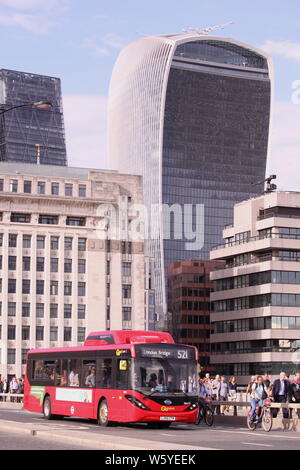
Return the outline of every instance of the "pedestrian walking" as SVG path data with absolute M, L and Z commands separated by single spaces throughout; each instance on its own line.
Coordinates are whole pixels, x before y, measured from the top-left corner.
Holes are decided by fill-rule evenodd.
M 237 385 L 236 378 L 233 376 L 232 376 L 229 381 L 229 392 L 228 401 L 232 402 L 236 402 L 237 400 Z M 233 406 L 233 415 L 236 416 L 237 416 L 237 407 L 235 406 Z M 229 411 L 230 407 L 228 407 L 227 411 Z
M 290 395 L 290 385 L 289 381 L 286 376 L 285 372 L 281 372 L 279 378 L 274 381 L 272 389 L 272 396 L 275 402 L 278 403 L 287 403 L 288 399 Z M 288 418 L 289 416 L 288 408 L 284 408 L 282 409 L 284 418 Z M 273 410 L 273 417 L 276 418 L 279 410 L 275 407 Z
M 222 401 L 227 401 L 229 393 L 229 386 L 225 376 L 221 376 L 220 383 L 220 391 L 219 393 L 221 402 Z M 221 405 L 220 411 L 222 416 L 223 415 L 224 415 L 227 407 L 226 405 Z
M 298 372 L 295 374 L 295 378 L 292 384 L 290 384 L 289 393 L 289 400 L 290 402 L 300 404 L 300 372 Z M 299 419 L 300 417 L 300 409 L 297 409 L 297 415 Z M 292 418 L 292 410 L 289 411 L 291 411 L 290 418 Z

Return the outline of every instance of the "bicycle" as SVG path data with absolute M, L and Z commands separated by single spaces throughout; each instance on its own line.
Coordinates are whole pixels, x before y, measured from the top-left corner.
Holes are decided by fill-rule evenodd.
M 270 432 L 272 428 L 273 422 L 273 420 L 270 407 L 270 400 L 266 399 L 268 400 L 264 400 L 262 408 L 258 406 L 257 405 L 254 419 L 251 418 L 251 409 L 249 410 L 247 418 L 247 424 L 248 428 L 252 431 L 256 430 L 257 426 L 261 423 L 262 427 L 265 432 Z
M 198 412 L 195 424 L 199 425 L 203 419 L 205 423 L 205 424 L 210 427 L 213 425 L 214 421 L 214 412 L 213 408 L 209 403 L 200 401 L 198 403 Z

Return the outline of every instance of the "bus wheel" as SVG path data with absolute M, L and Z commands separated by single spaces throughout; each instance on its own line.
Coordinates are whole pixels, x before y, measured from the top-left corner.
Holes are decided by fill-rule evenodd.
M 48 420 L 51 420 L 53 416 L 51 412 L 51 400 L 49 396 L 48 396 L 44 399 L 43 406 L 43 410 L 44 418 Z
M 103 399 L 100 404 L 98 414 L 98 424 L 102 426 L 109 426 L 108 413 L 108 408 L 107 401 L 104 399 Z

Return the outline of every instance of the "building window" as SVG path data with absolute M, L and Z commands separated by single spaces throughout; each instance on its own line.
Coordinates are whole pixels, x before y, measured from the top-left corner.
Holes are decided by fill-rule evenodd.
M 22 281 L 22 294 L 30 294 L 30 280 L 24 279 Z
M 50 341 L 57 341 L 58 339 L 58 328 L 56 327 L 50 327 Z
M 54 181 L 51 185 L 51 194 L 57 196 L 59 195 L 59 183 L 55 182 Z
M 66 225 L 71 226 L 85 226 L 86 224 L 86 218 L 84 217 L 74 217 L 68 216 L 66 220 Z
M 22 303 L 22 317 L 30 317 L 30 303 Z
M 13 223 L 30 223 L 31 221 L 31 214 L 16 213 L 12 213 L 11 216 L 10 221 Z
M 130 277 L 131 275 L 131 263 L 125 262 L 123 262 L 122 265 L 122 276 L 126 277 Z
M 64 272 L 67 273 L 72 273 L 72 259 L 65 259 L 64 262 Z
M 45 193 L 46 183 L 41 181 L 38 181 L 37 187 L 38 189 L 38 194 L 41 195 L 45 195 Z
M 72 282 L 68 281 L 65 281 L 64 284 L 64 295 L 67 296 L 71 296 L 72 294 Z
M 65 186 L 65 196 L 69 197 L 73 196 L 73 185 L 68 183 L 66 183 Z
M 0 247 L 4 246 L 3 245 L 3 235 L 4 234 L 0 233 Z
M 24 193 L 26 193 L 31 194 L 32 190 L 32 182 L 28 180 L 24 180 Z
M 36 317 L 39 318 L 43 318 L 44 316 L 44 304 L 42 303 L 37 303 L 36 306 Z
M 52 225 L 58 225 L 58 216 L 50 215 L 39 215 L 39 219 L 38 222 L 39 224 Z
M 85 296 L 86 294 L 86 283 L 84 282 L 78 282 L 78 296 Z
M 131 307 L 123 307 L 122 310 L 122 320 L 125 321 L 131 321 L 131 314 L 132 312 Z
M 37 236 L 37 249 L 44 249 L 45 247 L 45 236 Z
M 26 341 L 30 340 L 30 327 L 28 326 L 23 326 L 22 329 L 22 341 Z
M 50 281 L 50 295 L 58 295 L 58 281 L 52 281 L 54 280 Z
M 11 294 L 15 294 L 16 292 L 16 279 L 8 279 L 8 293 Z
M 27 362 L 27 355 L 29 351 L 29 349 L 22 349 L 22 355 L 21 359 L 22 361 L 22 365 L 25 365 Z
M 50 271 L 53 272 L 58 272 L 58 258 L 51 258 L 50 265 Z
M 17 193 L 18 191 L 18 180 L 13 179 L 11 180 L 10 181 L 10 192 Z
M 72 339 L 72 328 L 70 327 L 64 327 L 64 341 L 66 342 L 70 342 Z
M 0 179 L 0 192 L 3 192 L 4 190 L 4 179 Z
M 79 274 L 83 274 L 86 273 L 86 260 L 84 259 L 78 259 L 78 272 Z
M 16 315 L 16 303 L 14 302 L 8 302 L 8 316 L 11 317 L 15 317 Z
M 86 315 L 86 306 L 82 304 L 79 304 L 78 307 L 78 319 L 85 319 Z
M 69 319 L 72 318 L 72 304 L 65 304 L 64 307 L 64 317 L 65 319 Z
M 85 332 L 85 328 L 83 327 L 78 327 L 77 340 L 79 342 L 83 342 L 85 341 L 85 337 L 86 333 Z
M 78 251 L 86 251 L 86 242 L 87 242 L 86 238 L 78 238 Z
M 44 327 L 42 326 L 37 326 L 36 329 L 36 341 L 43 341 L 44 339 Z
M 23 247 L 24 249 L 29 248 L 31 248 L 31 235 L 23 235 Z
M 14 365 L 16 362 L 16 350 L 14 349 L 8 349 L 7 352 L 7 361 L 8 365 Z
M 36 294 L 39 295 L 44 295 L 44 280 L 37 280 L 36 283 Z
M 68 250 L 72 250 L 73 240 L 73 238 L 71 237 L 65 237 L 64 240 L 64 249 L 68 251 Z
M 8 259 L 8 270 L 11 271 L 16 270 L 16 256 L 9 256 Z
M 9 325 L 7 331 L 7 339 L 10 340 L 15 340 L 16 338 L 16 326 L 14 325 Z
M 55 236 L 51 236 L 51 239 L 50 244 L 51 250 L 58 250 L 59 248 L 59 237 Z
M 79 184 L 78 191 L 79 198 L 80 197 L 86 197 L 86 185 L 82 184 Z
M 50 318 L 57 318 L 58 316 L 58 304 L 50 304 Z
M 17 234 L 9 234 L 9 242 L 8 246 L 11 248 L 15 248 L 17 245 Z
M 123 285 L 122 288 L 122 293 L 123 299 L 130 299 L 131 297 L 131 285 Z
M 31 258 L 29 257 L 23 257 L 22 260 L 22 265 L 23 271 L 30 271 L 31 262 Z
M 39 272 L 44 272 L 45 260 L 45 258 L 43 257 L 37 257 L 36 262 L 36 270 Z

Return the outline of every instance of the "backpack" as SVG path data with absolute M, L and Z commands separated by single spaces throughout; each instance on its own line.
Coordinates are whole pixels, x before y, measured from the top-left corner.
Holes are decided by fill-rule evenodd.
M 263 392 L 262 399 L 263 400 L 267 399 L 268 397 L 267 393 L 266 393 L 264 385 L 262 383 L 263 388 Z M 255 388 L 254 390 L 256 390 L 256 388 L 259 386 L 257 385 L 259 384 L 255 383 Z

